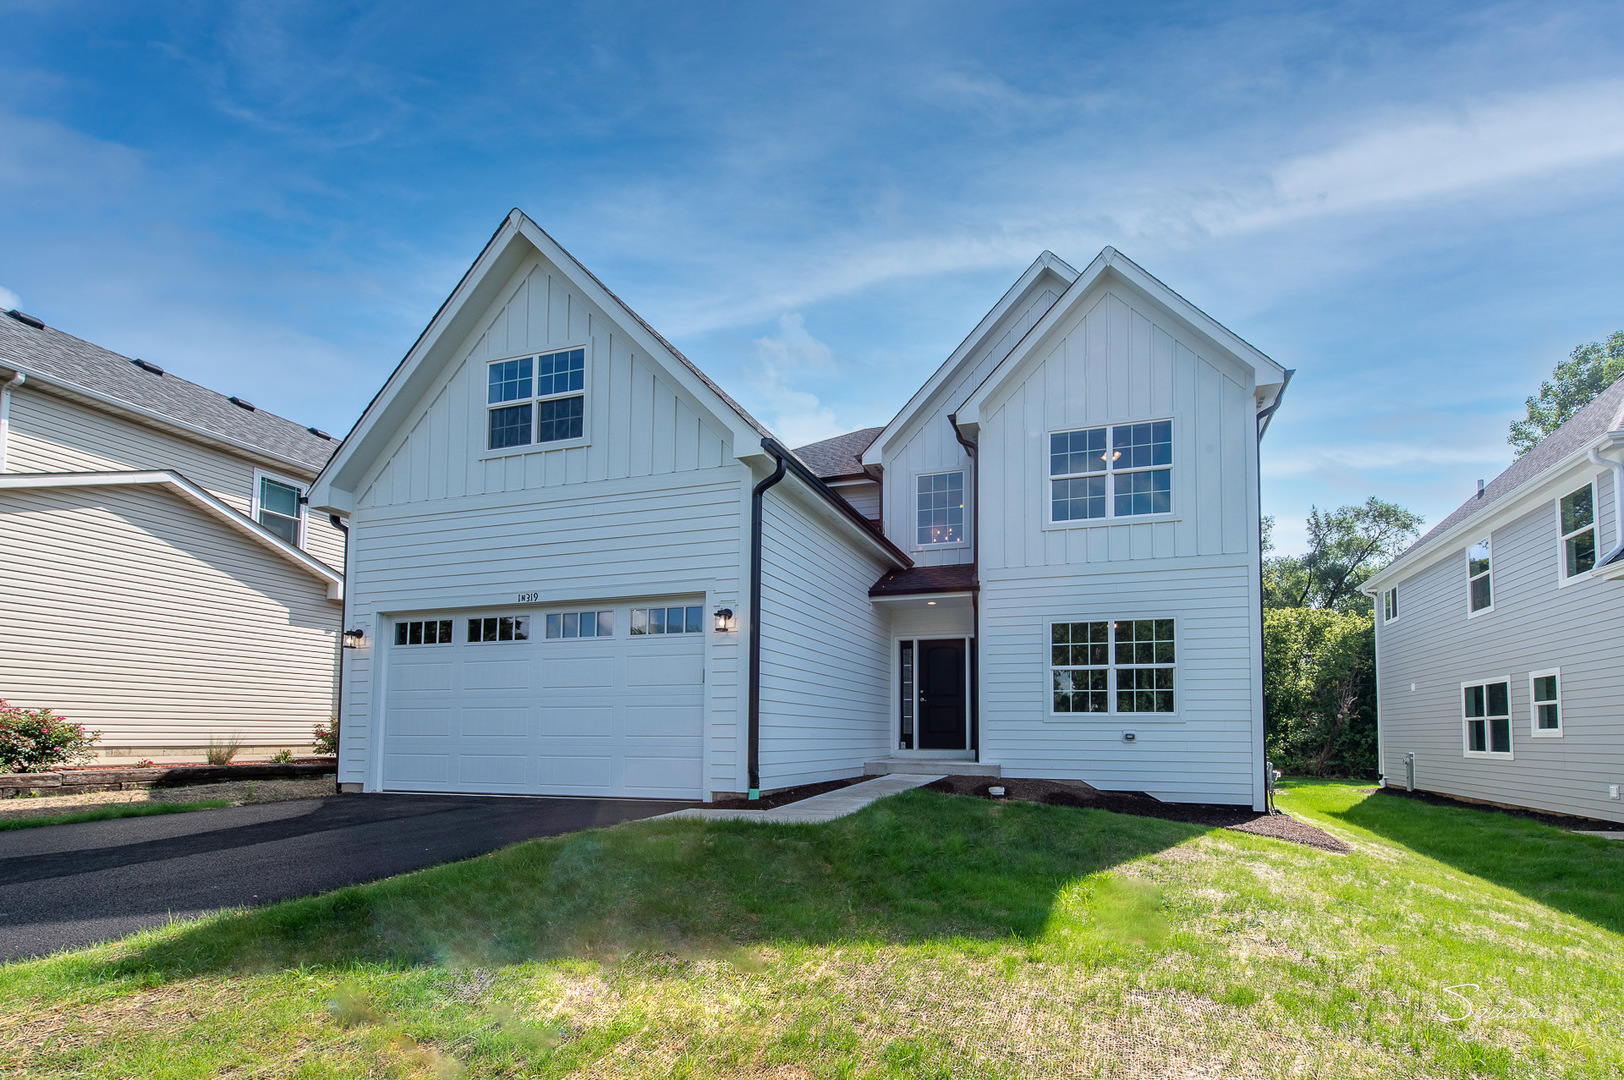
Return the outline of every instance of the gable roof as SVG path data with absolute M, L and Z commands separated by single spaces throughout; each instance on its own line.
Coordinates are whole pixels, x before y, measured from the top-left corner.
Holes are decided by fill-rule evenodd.
M 697 400 L 712 398 L 722 407 L 713 411 L 722 425 L 730 429 L 736 454 L 753 454 L 761 438 L 773 438 L 769 431 L 530 218 L 516 208 L 511 210 L 367 407 L 313 485 L 310 503 L 318 508 L 346 512 L 353 507 L 354 487 L 374 459 L 382 453 L 407 415 L 445 366 L 460 359 L 452 350 L 460 348 L 515 272 L 528 260 L 539 255 L 555 266 L 604 311 L 624 316 L 623 327 L 642 352 L 669 360 L 665 366 L 681 388 Z
M 866 477 L 862 465 L 862 454 L 884 429 L 880 427 L 868 427 L 797 448 L 792 451 L 812 472 L 824 481 L 862 476 Z
M 250 455 L 271 458 L 310 473 L 319 472 L 339 443 L 315 434 L 309 428 L 262 409 L 248 409 L 234 404 L 227 396 L 167 372 L 160 374 L 138 366 L 132 359 L 49 326 L 36 327 L 9 313 L 0 316 L 0 368 L 22 372 L 27 380 L 55 387 L 110 409 L 136 414 L 148 421 L 233 447 Z
M 1403 552 L 1379 573 L 1366 582 L 1367 588 L 1379 580 L 1390 580 L 1403 563 L 1412 565 L 1430 549 L 1445 550 L 1444 540 L 1465 528 L 1468 523 L 1488 513 L 1505 508 L 1520 493 L 1531 492 L 1547 475 L 1554 475 L 1576 459 L 1585 457 L 1589 449 L 1610 433 L 1624 428 L 1624 377 L 1620 377 L 1555 431 L 1537 443 L 1485 486 L 1481 498 L 1474 494 Z

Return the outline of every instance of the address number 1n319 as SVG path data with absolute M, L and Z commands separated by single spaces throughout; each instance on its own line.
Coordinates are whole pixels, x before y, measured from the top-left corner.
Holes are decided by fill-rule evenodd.
M 534 603 L 539 602 L 539 592 L 520 592 L 517 595 L 517 603 Z

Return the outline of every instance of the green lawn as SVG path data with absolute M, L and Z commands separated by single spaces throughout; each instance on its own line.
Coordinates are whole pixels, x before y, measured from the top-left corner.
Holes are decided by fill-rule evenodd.
M 982 801 L 915 790 L 823 827 L 657 820 L 515 846 L 490 856 L 304 901 L 169 928 L 105 947 L 0 969 L 0 1069 L 33 1076 L 681 1076 L 685 1077 L 1208 1076 L 1624 1076 L 1623 844 L 1572 835 L 1500 814 L 1436 807 L 1332 784 L 1293 784 L 1280 804 L 1347 839 L 1354 853 L 1338 855 L 1249 835 L 1095 811 Z
M 97 806 L 84 810 L 37 816 L 0 818 L 0 831 L 133 817 L 158 815 L 208 809 L 218 809 L 232 805 L 231 800 L 206 800 L 187 803 L 133 803 Z

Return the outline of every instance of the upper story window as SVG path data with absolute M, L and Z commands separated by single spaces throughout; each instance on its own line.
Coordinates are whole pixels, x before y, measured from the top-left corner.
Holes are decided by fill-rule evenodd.
M 1395 586 L 1383 591 L 1383 622 L 1389 622 L 1396 620 L 1399 614 L 1397 588 Z
M 1483 683 L 1463 684 L 1463 710 L 1465 726 L 1465 751 L 1469 754 L 1511 754 L 1511 740 L 1509 694 L 1509 681 L 1503 679 Z
M 1171 513 L 1171 420 L 1158 421 L 1052 433 L 1050 451 L 1051 521 L 1061 522 Z
M 584 347 L 540 355 L 493 362 L 488 365 L 488 448 L 496 450 L 582 438 L 584 431 Z
M 1470 547 L 1467 554 L 1469 577 L 1469 615 L 1492 609 L 1491 544 L 1487 537 Z
M 1594 568 L 1596 559 L 1595 499 L 1593 485 L 1587 485 L 1559 499 L 1562 581 L 1566 581 L 1588 572 Z
M 965 540 L 965 525 L 964 472 L 956 471 L 918 477 L 917 508 L 917 545 L 923 546 L 960 544 Z
M 293 546 L 301 546 L 303 527 L 303 491 L 291 482 L 256 473 L 256 481 L 253 504 L 253 516 L 261 525 Z

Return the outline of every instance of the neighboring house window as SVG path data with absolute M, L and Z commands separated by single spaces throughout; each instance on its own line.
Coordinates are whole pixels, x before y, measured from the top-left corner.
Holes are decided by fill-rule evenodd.
M 631 610 L 630 634 L 634 636 L 668 634 L 698 634 L 703 632 L 702 608 L 698 606 L 638 609 Z
M 1509 680 L 1501 680 L 1463 685 L 1463 707 L 1465 727 L 1465 749 L 1468 754 L 1511 754 L 1511 740 L 1509 694 Z
M 582 438 L 584 431 L 584 347 L 534 356 L 494 362 L 488 365 L 488 448 L 496 450 Z
M 469 619 L 467 641 L 473 643 L 527 641 L 529 637 L 530 616 L 519 615 L 476 618 Z
M 1174 619 L 1059 622 L 1051 624 L 1051 674 L 1053 713 L 1175 713 L 1175 646 Z
M 254 518 L 264 527 L 293 546 L 300 546 L 303 514 L 301 500 L 304 492 L 292 483 L 258 474 L 254 503 Z
M 450 644 L 452 640 L 452 620 L 414 620 L 395 623 L 396 634 L 395 645 L 427 645 Z
M 1587 485 L 1561 498 L 1559 502 L 1563 576 L 1564 581 L 1586 573 L 1594 568 L 1596 559 L 1595 503 L 1593 485 Z
M 1060 522 L 1171 513 L 1171 421 L 1161 421 L 1052 433 L 1050 450 L 1051 520 Z
M 1531 672 L 1530 680 L 1532 723 L 1532 735 L 1544 737 L 1560 736 L 1562 729 L 1560 701 L 1560 669 Z
M 1390 622 L 1398 619 L 1398 601 L 1397 590 L 1396 586 L 1386 590 L 1383 594 L 1383 622 Z
M 964 542 L 964 477 L 964 472 L 950 472 L 918 477 L 917 508 L 917 542 L 919 546 L 956 544 Z
M 1475 613 L 1492 608 L 1491 545 L 1489 537 L 1471 546 L 1468 553 L 1469 587 L 1469 613 Z
M 546 638 L 551 639 L 566 639 L 604 637 L 613 636 L 613 610 L 558 613 L 546 615 Z

